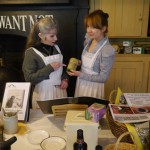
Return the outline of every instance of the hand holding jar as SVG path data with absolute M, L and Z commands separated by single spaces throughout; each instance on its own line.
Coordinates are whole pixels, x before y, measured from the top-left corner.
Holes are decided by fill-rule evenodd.
M 73 70 L 76 70 L 78 65 L 82 64 L 81 63 L 81 61 L 75 58 L 70 58 L 69 63 L 67 67 L 67 71 L 69 72 Z

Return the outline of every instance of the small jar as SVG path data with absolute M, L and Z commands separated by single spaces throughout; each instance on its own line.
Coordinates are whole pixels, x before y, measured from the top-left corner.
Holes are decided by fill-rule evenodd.
M 76 70 L 76 69 L 78 65 L 78 59 L 74 58 L 70 58 L 69 63 L 67 67 L 67 71 Z
M 13 134 L 17 133 L 18 129 L 18 117 L 16 113 L 15 115 L 11 116 L 3 116 L 3 120 L 4 132 L 7 134 Z

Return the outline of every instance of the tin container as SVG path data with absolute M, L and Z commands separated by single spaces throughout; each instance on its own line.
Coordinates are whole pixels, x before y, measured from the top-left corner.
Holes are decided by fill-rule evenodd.
M 133 54 L 143 54 L 144 52 L 144 48 L 142 47 L 133 47 Z
M 94 150 L 96 145 L 98 144 L 98 129 L 100 128 L 99 125 L 99 121 L 98 123 L 94 122 L 91 120 L 86 120 L 85 117 L 85 111 L 77 111 L 69 110 L 67 113 L 65 121 L 65 125 L 64 128 L 66 131 L 67 137 L 67 141 L 66 150 L 73 150 L 73 145 L 76 140 L 76 134 L 78 129 L 82 129 L 84 133 L 84 139 L 85 141 L 88 145 L 88 150 Z
M 70 58 L 69 63 L 67 67 L 67 71 L 76 70 L 76 69 L 78 65 L 78 59 L 74 58 Z

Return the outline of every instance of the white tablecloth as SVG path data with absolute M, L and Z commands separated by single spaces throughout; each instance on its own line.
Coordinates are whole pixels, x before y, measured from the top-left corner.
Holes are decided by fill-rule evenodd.
M 47 131 L 50 135 L 51 136 L 59 136 L 64 138 L 65 140 L 66 138 L 66 134 L 64 128 L 64 126 L 65 118 L 57 118 L 52 115 L 53 114 L 46 115 L 41 112 L 41 110 L 30 110 L 30 118 L 28 123 L 23 124 L 26 129 L 26 132 L 19 131 L 17 134 L 11 135 L 4 134 L 4 136 L 6 140 L 13 136 L 15 136 L 17 137 L 17 141 L 13 144 L 12 145 L 11 150 L 41 150 L 41 149 L 40 145 L 36 145 L 30 144 L 30 142 L 28 140 L 28 133 L 34 130 L 43 130 Z M 113 143 L 117 140 L 116 139 L 112 134 L 108 127 L 108 125 L 105 119 L 104 118 L 101 122 L 101 129 L 99 129 L 99 144 L 103 146 L 107 145 L 109 143 Z M 21 127 L 20 130 L 22 130 Z M 19 133 L 22 132 L 22 134 Z

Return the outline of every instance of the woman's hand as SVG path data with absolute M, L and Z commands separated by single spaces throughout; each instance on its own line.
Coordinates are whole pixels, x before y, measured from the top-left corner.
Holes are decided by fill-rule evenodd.
M 68 72 L 67 73 L 71 76 L 80 76 L 81 72 L 79 71 L 72 70 Z
M 59 62 L 54 62 L 50 63 L 50 64 L 54 70 L 56 70 L 60 68 L 58 67 L 66 66 L 66 65 Z
M 68 85 L 68 80 L 67 79 L 63 79 L 61 82 L 60 87 L 60 89 L 67 89 Z
M 78 65 L 79 67 L 82 63 L 82 61 L 80 60 L 78 60 Z

